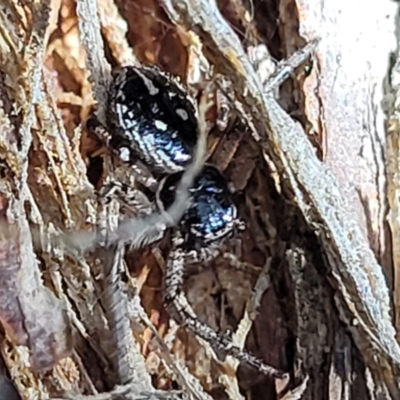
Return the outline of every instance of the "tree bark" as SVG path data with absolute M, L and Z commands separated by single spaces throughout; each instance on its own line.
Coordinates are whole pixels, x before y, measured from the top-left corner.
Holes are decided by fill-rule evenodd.
M 361 400 L 400 399 L 399 296 L 399 95 L 398 4 L 394 2 L 314 0 L 243 1 L 239 0 L 161 0 L 155 1 L 69 0 L 19 3 L 8 0 L 0 2 L 0 318 L 2 324 L 0 398 L 127 399 L 246 399 Z M 134 217 L 139 210 L 126 208 L 115 199 L 106 202 L 99 194 L 110 179 L 133 185 L 133 171 L 100 143 L 84 124 L 95 107 L 103 120 L 112 66 L 150 63 L 181 77 L 196 100 L 211 85 L 210 105 L 207 112 L 209 161 L 217 165 L 231 184 L 246 230 L 222 248 L 222 254 L 210 264 L 188 269 L 185 292 L 197 316 L 215 329 L 232 332 L 233 341 L 291 376 L 288 382 L 261 376 L 248 367 L 213 352 L 210 346 L 170 320 L 162 305 L 162 276 L 169 247 L 168 236 L 158 244 L 133 251 L 127 246 L 89 246 L 96 228 L 107 240 L 107 232 L 115 232 L 122 216 Z M 286 65 L 284 60 L 311 41 L 319 40 L 309 60 L 290 74 L 279 89 L 269 90 L 270 74 Z

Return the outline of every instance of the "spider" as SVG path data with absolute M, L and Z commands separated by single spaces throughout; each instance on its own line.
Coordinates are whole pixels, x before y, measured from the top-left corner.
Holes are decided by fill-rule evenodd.
M 283 377 L 282 373 L 232 344 L 230 339 L 216 332 L 211 328 L 198 320 L 185 297 L 182 289 L 186 262 L 207 262 L 216 255 L 221 242 L 243 228 L 243 223 L 239 220 L 236 207 L 232 200 L 226 181 L 217 168 L 211 165 L 205 165 L 200 172 L 196 171 L 188 179 L 188 171 L 195 162 L 196 154 L 196 147 L 200 141 L 197 111 L 193 101 L 177 80 L 156 68 L 131 66 L 120 68 L 113 73 L 113 80 L 109 93 L 107 117 L 107 129 L 111 137 L 108 143 L 119 155 L 122 160 L 130 164 L 140 160 L 157 176 L 161 178 L 156 193 L 156 216 L 148 215 L 123 224 L 117 237 L 133 237 L 131 229 L 135 230 L 135 243 L 131 243 L 133 248 L 153 243 L 169 228 L 172 232 L 172 249 L 167 260 L 164 284 L 164 294 L 165 305 L 173 318 L 186 325 L 196 334 L 211 344 L 217 351 L 221 351 L 257 368 L 260 372 L 277 377 Z M 182 193 L 181 188 L 186 185 L 189 193 L 189 203 L 188 208 L 177 207 Z M 179 218 L 174 219 L 179 223 L 167 223 L 168 217 L 161 224 L 159 216 L 174 215 L 174 211 Z M 135 188 L 127 188 L 132 194 L 130 199 L 137 199 Z

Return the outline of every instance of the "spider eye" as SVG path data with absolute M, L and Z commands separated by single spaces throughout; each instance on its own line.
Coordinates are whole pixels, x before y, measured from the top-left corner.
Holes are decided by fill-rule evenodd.
M 115 148 L 125 147 L 130 149 L 133 156 L 142 160 L 152 169 L 159 172 L 171 173 L 183 170 L 185 166 L 190 163 L 197 140 L 198 126 L 194 103 L 182 85 L 174 78 L 156 68 L 127 66 L 119 69 L 114 72 L 109 95 L 107 124 L 112 137 L 110 145 Z
M 191 189 L 191 203 L 181 222 L 179 227 L 186 239 L 186 245 L 189 250 L 197 244 L 208 245 L 216 242 L 227 236 L 231 235 L 240 226 L 240 222 L 237 216 L 237 209 L 231 198 L 231 195 L 226 181 L 218 169 L 210 165 L 206 165 L 195 181 L 194 185 Z M 181 172 L 167 176 L 158 191 L 159 207 L 166 209 L 171 206 L 175 198 L 175 188 L 182 175 Z

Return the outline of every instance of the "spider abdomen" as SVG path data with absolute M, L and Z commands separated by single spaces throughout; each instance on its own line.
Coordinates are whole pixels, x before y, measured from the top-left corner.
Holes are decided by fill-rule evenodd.
M 145 162 L 150 168 L 156 171 L 170 173 L 181 171 L 190 163 L 197 140 L 198 127 L 195 108 L 193 102 L 183 87 L 173 78 L 155 68 L 129 66 L 118 69 L 114 72 L 109 99 L 107 122 L 111 135 L 110 146 L 119 149 L 127 149 L 129 158 L 133 155 Z
M 193 186 L 190 190 L 191 198 L 191 203 L 180 224 L 179 229 L 185 240 L 185 246 L 189 250 L 210 245 L 232 234 L 239 223 L 237 215 L 237 209 L 232 200 L 226 181 L 216 167 L 207 164 L 197 178 Z M 182 175 L 182 171 L 171 175 L 165 178 L 158 193 L 158 203 L 159 207 L 166 209 L 171 205 L 175 198 L 175 193 L 176 187 Z

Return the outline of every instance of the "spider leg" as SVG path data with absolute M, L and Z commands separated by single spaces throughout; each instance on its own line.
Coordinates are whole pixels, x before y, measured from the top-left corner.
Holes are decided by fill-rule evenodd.
M 99 194 L 104 206 L 113 200 L 117 200 L 122 208 L 123 217 L 117 229 L 113 232 L 108 232 L 107 239 L 108 244 L 114 244 L 117 242 L 128 244 L 131 249 L 138 248 L 154 243 L 162 238 L 167 227 L 163 222 L 162 217 L 154 208 L 154 204 L 150 202 L 144 193 L 130 185 L 117 181 L 112 181 L 103 186 Z
M 116 181 L 111 181 L 103 186 L 99 194 L 103 207 L 115 200 L 117 200 L 120 205 L 124 218 L 121 223 L 123 227 L 129 220 L 129 226 L 135 226 L 135 230 L 131 230 L 131 236 L 125 240 L 121 237 L 122 241 L 128 244 L 130 249 L 138 248 L 144 245 L 151 244 L 161 239 L 164 234 L 166 228 L 157 224 L 146 224 L 146 220 L 154 217 L 154 204 L 149 201 L 145 194 L 131 185 Z M 115 241 L 121 241 L 116 234 L 121 229 L 119 228 L 115 232 L 108 235 L 107 242 L 113 245 Z M 155 226 L 160 228 L 153 229 Z
M 171 253 L 166 266 L 164 286 L 164 303 L 166 308 L 172 317 L 180 323 L 185 325 L 197 335 L 207 342 L 217 351 L 221 351 L 233 357 L 242 362 L 252 366 L 264 374 L 277 378 L 281 378 L 286 374 L 271 366 L 267 365 L 261 360 L 236 346 L 232 343 L 231 339 L 224 335 L 216 332 L 212 328 L 198 320 L 193 310 L 189 304 L 183 291 L 185 260 L 185 253 L 181 248 L 176 248 Z
M 115 199 L 119 201 L 131 214 L 149 214 L 152 210 L 152 205 L 148 199 L 143 192 L 130 185 L 117 181 L 110 181 L 103 186 L 99 192 L 99 195 L 103 204 L 107 204 Z
M 87 130 L 91 132 L 109 149 L 113 149 L 112 153 L 118 157 L 123 162 L 129 165 L 133 175 L 138 182 L 144 186 L 154 191 L 157 186 L 157 182 L 139 159 L 135 157 L 131 150 L 126 147 L 122 147 L 115 149 L 109 144 L 112 138 L 107 128 L 102 125 L 95 115 L 91 114 L 88 118 L 85 124 Z

